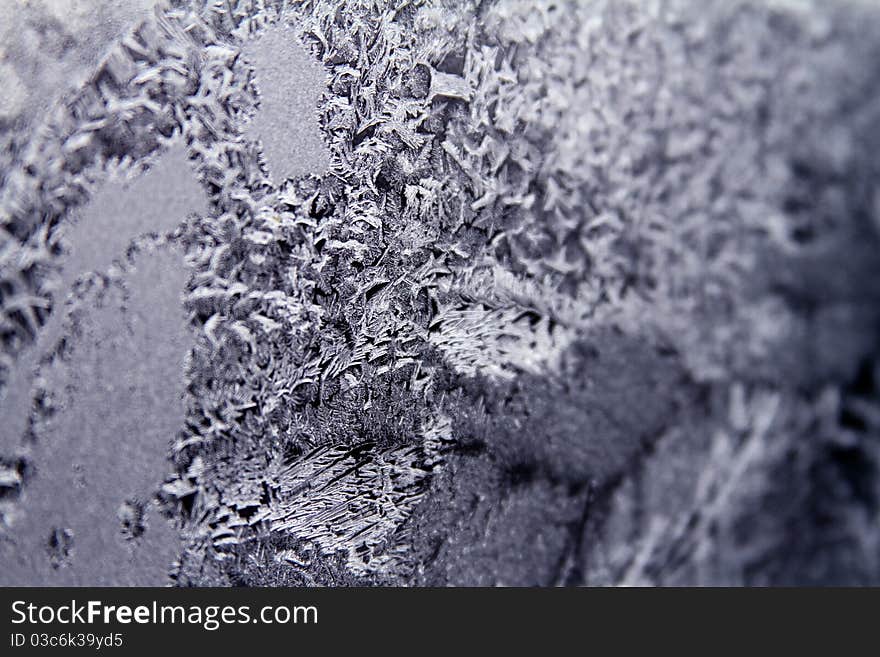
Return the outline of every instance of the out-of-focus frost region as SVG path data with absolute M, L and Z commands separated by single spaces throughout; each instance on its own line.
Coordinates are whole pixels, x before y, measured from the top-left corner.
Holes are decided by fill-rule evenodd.
M 106 3 L 16 0 L 0 23 L 0 471 L 0 581 L 5 584 L 347 585 L 810 584 L 880 584 L 880 163 L 880 5 L 852 0 L 822 2 L 654 0 L 650 1 L 129 0 Z

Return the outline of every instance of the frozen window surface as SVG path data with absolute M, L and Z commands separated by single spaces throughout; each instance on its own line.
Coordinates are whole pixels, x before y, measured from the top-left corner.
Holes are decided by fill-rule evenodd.
M 329 166 L 329 154 L 319 129 L 317 107 L 320 98 L 326 87 L 326 74 L 322 65 L 310 55 L 292 28 L 280 25 L 271 27 L 244 48 L 245 57 L 255 68 L 256 83 L 261 103 L 260 110 L 248 127 L 249 134 L 260 140 L 270 175 L 278 182 L 286 178 L 323 173 Z
M 169 443 L 183 422 L 183 363 L 189 344 L 180 297 L 187 275 L 181 257 L 170 250 L 140 255 L 124 283 L 125 290 L 115 287 L 98 291 L 79 320 L 76 343 L 66 359 L 57 359 L 45 370 L 43 386 L 51 410 L 38 422 L 32 454 L 38 470 L 26 488 L 13 527 L 18 550 L 4 555 L 3 584 L 83 585 L 163 585 L 180 547 L 177 533 L 156 507 L 154 497 L 166 473 Z

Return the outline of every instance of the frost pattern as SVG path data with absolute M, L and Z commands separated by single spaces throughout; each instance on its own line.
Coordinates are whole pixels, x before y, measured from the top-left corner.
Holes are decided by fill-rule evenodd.
M 184 252 L 189 272 L 182 303 L 194 339 L 186 361 L 185 419 L 169 437 L 167 476 L 160 483 L 162 508 L 178 520 L 183 547 L 174 578 L 179 583 L 230 583 L 265 563 L 329 580 L 517 583 L 650 582 L 662 571 L 704 582 L 675 563 L 706 568 L 716 519 L 733 525 L 749 497 L 735 494 L 743 481 L 770 482 L 785 447 L 797 443 L 810 401 L 798 387 L 827 386 L 840 398 L 827 409 L 850 408 L 845 383 L 856 379 L 877 334 L 876 294 L 852 282 L 876 270 L 876 212 L 848 206 L 871 189 L 861 144 L 877 117 L 872 70 L 853 67 L 836 44 L 851 43 L 843 17 L 752 2 L 525 2 L 397 3 L 362 0 L 198 2 L 173 2 L 118 41 L 88 83 L 59 106 L 27 148 L 15 152 L 3 193 L 0 262 L 3 381 L 56 316 L 52 271 L 62 261 L 61 227 L 106 179 L 144 164 L 177 139 L 185 143 L 210 204 L 195 217 L 159 216 L 169 234 L 137 240 L 130 247 L 172 242 Z M 707 459 L 706 481 L 682 493 L 698 505 L 687 521 L 630 519 L 635 473 L 654 445 L 673 445 Z M 618 508 L 613 520 L 629 528 L 590 544 L 595 496 Z M 5 488 L 26 493 L 28 469 L 15 455 L 2 455 Z M 51 532 L 52 559 L 65 564 L 79 539 L 60 522 Z M 739 404 L 735 390 L 746 391 L 755 408 L 735 431 L 724 414 Z M 480 572 L 472 571 L 510 544 L 521 546 L 513 573 L 497 558 Z M 691 480 L 650 471 L 644 477 L 678 491 Z M 549 508 L 556 524 L 545 542 L 518 540 L 539 533 Z M 139 525 L 138 500 L 121 511 L 128 534 Z M 681 408 L 701 409 L 711 420 L 682 415 Z

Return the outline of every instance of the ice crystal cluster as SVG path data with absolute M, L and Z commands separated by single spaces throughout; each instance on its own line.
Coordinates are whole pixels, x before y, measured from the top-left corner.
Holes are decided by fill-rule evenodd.
M 0 191 L 0 578 L 4 584 L 309 585 L 855 584 L 880 582 L 880 64 L 880 6 L 860 1 L 709 0 L 138 0 L 98 5 L 42 0 L 1 22 Z

